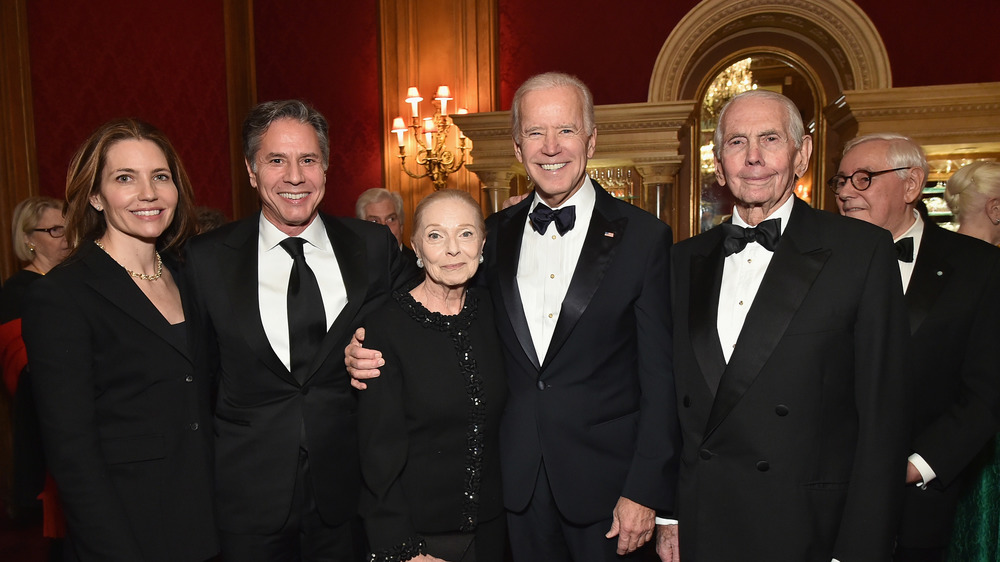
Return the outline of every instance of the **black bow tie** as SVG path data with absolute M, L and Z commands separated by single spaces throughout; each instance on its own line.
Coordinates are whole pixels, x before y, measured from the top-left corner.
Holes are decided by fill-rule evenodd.
M 540 203 L 527 215 L 533 227 L 539 234 L 544 234 L 550 223 L 555 222 L 557 231 L 560 236 L 564 235 L 574 227 L 576 218 L 575 209 L 573 205 L 554 210 Z
M 722 225 L 724 235 L 723 246 L 726 256 L 741 252 L 749 242 L 756 242 L 769 251 L 774 251 L 781 235 L 780 226 L 780 219 L 769 219 L 754 227 L 746 228 L 735 225 L 730 222 L 724 223 Z
M 912 237 L 907 237 L 895 242 L 895 246 L 898 260 L 903 262 L 912 263 L 914 259 L 913 255 L 914 247 L 914 242 Z

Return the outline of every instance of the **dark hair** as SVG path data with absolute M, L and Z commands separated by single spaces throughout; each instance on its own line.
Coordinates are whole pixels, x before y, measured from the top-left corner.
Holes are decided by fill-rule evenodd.
M 107 122 L 94 131 L 74 155 L 68 169 L 66 187 L 66 234 L 70 247 L 76 249 L 82 242 L 99 239 L 105 232 L 107 227 L 105 217 L 90 205 L 90 197 L 100 192 L 102 176 L 110 147 L 122 140 L 147 140 L 157 145 L 164 154 L 178 193 L 177 207 L 172 221 L 157 240 L 157 248 L 164 252 L 177 252 L 186 239 L 196 233 L 196 219 L 194 213 L 192 186 L 180 159 L 169 141 L 161 131 L 149 123 L 134 118 L 123 118 Z
M 304 124 L 308 124 L 313 127 L 316 133 L 322 156 L 323 169 L 326 170 L 329 164 L 329 150 L 328 123 L 321 113 L 301 100 L 279 100 L 262 103 L 253 108 L 244 120 L 242 132 L 242 137 L 244 156 L 252 171 L 256 172 L 256 154 L 259 150 L 262 138 L 273 122 L 283 119 L 292 119 Z

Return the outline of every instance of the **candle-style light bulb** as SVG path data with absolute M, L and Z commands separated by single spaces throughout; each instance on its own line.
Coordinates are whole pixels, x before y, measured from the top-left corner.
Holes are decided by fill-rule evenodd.
M 407 94 L 406 103 L 410 103 L 412 108 L 412 117 L 419 117 L 418 103 L 423 100 L 419 93 L 418 88 L 414 87 L 409 87 Z
M 406 131 L 406 127 L 402 117 L 394 117 L 392 124 L 391 132 L 396 133 L 399 147 L 403 147 L 405 143 L 404 136 Z
M 442 116 L 447 116 L 447 102 L 452 99 L 450 92 L 450 87 L 443 85 L 439 86 L 435 95 L 435 99 L 439 101 L 441 108 L 441 112 L 440 112 Z

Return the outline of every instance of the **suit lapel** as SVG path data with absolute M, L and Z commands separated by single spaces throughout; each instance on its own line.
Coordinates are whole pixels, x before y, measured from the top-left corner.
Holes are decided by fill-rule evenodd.
M 497 228 L 497 274 L 502 300 L 515 335 L 525 355 L 536 369 L 540 369 L 540 362 L 537 356 L 528 326 L 517 284 L 516 276 L 523 232 L 532 198 L 528 197 L 513 210 L 512 214 L 500 222 Z
M 341 340 L 343 335 L 353 331 L 353 323 L 365 299 L 368 287 L 367 248 L 365 241 L 336 218 L 320 214 L 326 228 L 344 283 L 347 296 L 347 303 L 332 324 L 310 366 L 306 380 L 315 374 L 327 357 L 333 352 L 334 348 L 342 345 Z
M 231 232 L 225 241 L 219 256 L 219 269 L 225 277 L 224 286 L 228 288 L 232 305 L 232 312 L 237 324 L 235 329 L 241 331 L 248 346 L 271 371 L 292 384 L 298 384 L 273 350 L 264 330 L 260 312 L 258 285 L 258 227 L 259 215 L 253 215 Z
M 948 255 L 940 251 L 941 232 L 939 228 L 925 221 L 921 243 L 908 288 L 905 295 L 905 300 L 909 315 L 911 335 L 916 333 L 927 316 L 944 287 L 947 283 L 953 270 Z
M 107 254 L 92 244 L 93 249 L 87 249 L 82 259 L 93 274 L 85 282 L 124 313 L 148 329 L 177 350 L 179 354 L 190 361 L 191 357 L 188 347 L 182 344 L 187 341 L 172 337 L 169 324 L 159 311 L 117 262 Z
M 583 314 L 601 283 L 624 235 L 627 224 L 627 218 L 620 216 L 613 207 L 614 199 L 602 188 L 594 182 L 595 196 L 595 206 L 582 249 L 568 289 L 562 303 L 559 316 L 548 348 L 543 366 L 549 364 L 567 340 L 574 327 Z
M 742 329 L 733 353 L 721 380 L 707 425 L 706 438 L 718 426 L 750 387 L 781 340 L 792 319 L 830 255 L 830 249 L 822 248 L 815 234 L 816 223 L 813 213 L 818 213 L 796 198 L 788 225 L 775 251 Z
M 716 392 L 726 366 L 725 359 L 718 334 L 717 319 L 724 259 L 722 248 L 721 229 L 715 228 L 704 236 L 713 238 L 708 245 L 708 253 L 694 254 L 691 258 L 689 308 L 689 330 L 695 356 L 707 384 L 712 393 Z

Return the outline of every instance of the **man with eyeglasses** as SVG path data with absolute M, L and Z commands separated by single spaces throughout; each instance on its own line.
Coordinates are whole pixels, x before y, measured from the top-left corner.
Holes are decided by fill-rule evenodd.
M 957 502 L 974 459 L 997 430 L 1000 405 L 1000 374 L 996 365 L 994 349 L 1000 339 L 1000 250 L 984 242 L 948 231 L 921 216 L 917 209 L 929 168 L 921 147 L 909 138 L 897 134 L 873 134 L 854 139 L 846 145 L 838 173 L 827 182 L 835 194 L 842 215 L 858 218 L 889 230 L 896 242 L 899 269 L 910 319 L 911 341 L 907 379 L 912 398 L 912 440 L 908 443 L 907 486 L 895 557 L 896 562 L 942 561 L 950 536 Z

